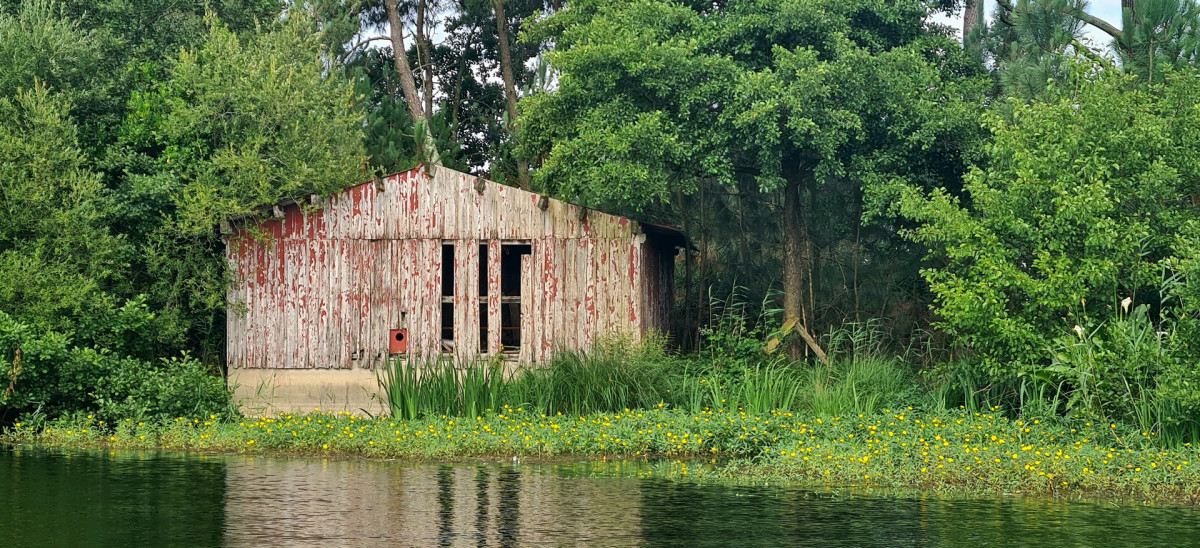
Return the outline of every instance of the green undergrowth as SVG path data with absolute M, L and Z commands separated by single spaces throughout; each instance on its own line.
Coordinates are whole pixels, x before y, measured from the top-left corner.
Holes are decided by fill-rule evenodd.
M 697 356 L 671 356 L 657 343 L 635 345 L 618 341 L 598 345 L 589 351 L 561 351 L 545 363 L 506 372 L 504 364 L 490 361 L 437 358 L 415 363 L 396 359 L 380 371 L 379 379 L 384 395 L 383 400 L 393 416 L 410 419 L 426 416 L 477 416 L 482 410 L 507 405 L 548 414 L 582 415 L 652 407 L 659 403 L 696 413 L 706 409 L 741 409 L 757 415 L 775 409 L 790 409 L 815 414 L 873 413 L 885 407 L 916 399 L 922 388 L 908 366 L 897 357 L 879 354 L 838 356 L 824 364 L 812 364 L 762 352 L 760 344 L 743 359 Z
M 837 416 L 800 415 L 775 411 L 759 414 L 721 410 L 696 413 L 656 406 L 652 409 L 581 415 L 551 415 L 510 407 L 472 417 L 437 417 L 409 420 L 357 417 L 349 414 L 322 412 L 230 421 L 213 418 L 181 418 L 163 423 L 120 421 L 114 426 L 83 415 L 39 425 L 18 424 L 3 433 L 5 442 L 77 448 L 162 449 L 263 454 L 412 459 L 416 460 L 508 457 L 581 459 L 646 456 L 675 459 L 683 463 L 673 472 L 681 479 L 784 482 L 793 484 L 958 490 L 975 493 L 1091 494 L 1194 503 L 1200 491 L 1200 452 L 1188 443 L 1174 449 L 1162 449 L 1149 433 L 1128 431 L 1112 423 L 1098 424 L 1079 418 L 1048 420 L 1007 419 L 996 412 L 885 410 L 872 414 Z M 688 466 L 717 458 L 723 465 Z

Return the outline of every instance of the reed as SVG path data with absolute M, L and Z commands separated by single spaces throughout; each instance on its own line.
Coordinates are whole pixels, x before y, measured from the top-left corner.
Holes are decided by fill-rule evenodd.
M 546 413 L 583 414 L 655 407 L 666 399 L 671 388 L 671 380 L 665 367 L 641 349 L 627 345 L 612 344 L 599 346 L 591 351 L 562 351 L 544 365 L 525 368 L 513 378 L 509 385 L 507 403 L 536 409 Z
M 394 359 L 382 370 L 379 378 L 386 404 L 394 417 L 407 420 L 425 416 L 476 416 L 501 407 L 507 388 L 507 383 L 503 375 L 503 365 L 479 360 L 461 360 L 440 356 L 412 363 L 404 359 Z

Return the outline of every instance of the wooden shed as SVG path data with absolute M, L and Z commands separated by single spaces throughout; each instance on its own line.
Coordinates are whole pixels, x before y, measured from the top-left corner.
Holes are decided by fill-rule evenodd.
M 228 291 L 227 360 L 231 382 L 247 410 L 268 412 L 293 408 L 375 409 L 369 399 L 378 391 L 375 370 L 392 359 L 424 360 L 441 354 L 469 360 L 483 355 L 520 363 L 542 362 L 558 349 L 586 349 L 603 336 L 624 335 L 636 341 L 650 331 L 667 331 L 673 299 L 673 267 L 676 250 L 686 244 L 683 235 L 674 229 L 598 212 L 445 168 L 430 165 L 355 185 L 334 195 L 276 204 L 264 216 L 234 220 L 225 227 L 228 259 L 234 280 Z

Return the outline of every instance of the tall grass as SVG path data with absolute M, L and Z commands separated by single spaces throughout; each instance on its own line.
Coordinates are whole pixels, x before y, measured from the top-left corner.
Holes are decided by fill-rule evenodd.
M 803 389 L 799 370 L 786 364 L 774 363 L 761 363 L 729 371 L 701 373 L 693 375 L 682 375 L 677 378 L 669 399 L 673 406 L 695 412 L 710 410 L 739 410 L 755 414 L 767 413 L 772 410 L 796 410 Z
M 608 343 L 598 346 L 591 351 L 560 351 L 547 364 L 525 368 L 509 382 L 507 397 L 510 404 L 526 406 L 549 414 L 558 413 L 582 415 L 597 412 L 615 412 L 623 410 L 654 407 L 668 399 L 671 386 L 669 359 L 660 350 L 656 352 L 651 345 L 634 346 L 624 343 Z
M 916 399 L 920 394 L 919 384 L 909 365 L 901 357 L 888 352 L 885 333 L 879 320 L 870 320 L 863 322 L 849 322 L 832 331 L 823 338 L 829 359 L 827 363 L 808 366 L 804 376 L 805 388 L 802 394 L 802 407 L 809 412 L 821 415 L 840 415 L 852 413 L 874 413 L 886 407 L 897 407 Z
M 595 413 L 617 413 L 625 410 L 670 407 L 697 413 L 720 410 L 763 415 L 771 411 L 789 411 L 834 416 L 856 413 L 869 414 L 921 400 L 921 384 L 903 359 L 886 353 L 878 323 L 850 324 L 826 337 L 830 362 L 819 364 L 788 360 L 779 353 L 764 352 L 762 344 L 733 337 L 715 337 L 723 348 L 737 354 L 737 360 L 725 359 L 715 347 L 693 357 L 674 357 L 665 353 L 660 340 L 636 345 L 623 341 L 605 342 L 588 351 L 561 351 L 545 364 L 526 366 L 507 376 L 503 374 L 503 363 L 470 362 L 456 368 L 452 359 L 437 359 L 414 365 L 395 360 L 380 378 L 392 414 L 404 419 L 429 415 L 474 416 L 508 405 L 547 414 L 585 415 Z
M 824 363 L 788 360 L 781 352 L 768 352 L 762 338 L 782 336 L 762 326 L 772 317 L 766 310 L 751 329 L 743 307 L 724 303 L 722 321 L 706 330 L 704 348 L 688 358 L 666 355 L 660 340 L 635 345 L 625 341 L 607 341 L 587 351 L 561 351 L 546 363 L 524 367 L 506 376 L 503 362 L 453 360 L 442 357 L 415 364 L 396 360 L 381 372 L 380 380 L 391 414 L 405 420 L 425 416 L 476 416 L 508 406 L 548 414 L 584 415 L 663 407 L 682 409 L 697 414 L 708 411 L 743 412 L 756 415 L 784 411 L 830 416 L 878 413 L 884 409 L 913 406 L 938 413 L 960 407 L 972 412 L 995 411 L 1052 421 L 1074 413 L 1104 423 L 1112 421 L 1140 437 L 1168 447 L 1200 442 L 1200 415 L 1177 395 L 1157 388 L 1147 374 L 1109 374 L 1113 382 L 1094 386 L 1107 390 L 1102 398 L 1092 389 L 1094 373 L 1116 369 L 1115 365 L 1094 365 L 1096 353 L 1057 352 L 1055 368 L 1012 379 L 982 377 L 982 369 L 967 358 L 944 363 L 919 377 L 907 359 L 890 351 L 879 322 L 848 323 L 822 337 L 830 359 Z M 1079 347 L 1092 342 L 1086 337 L 1067 342 Z M 1118 364 L 1148 360 L 1105 358 Z M 1143 355 L 1130 349 L 1116 358 Z M 1160 348 L 1144 352 L 1158 356 Z
M 669 400 L 676 379 L 671 375 L 675 360 L 666 356 L 658 343 L 635 346 L 621 341 L 599 345 L 591 351 L 561 351 L 545 364 L 523 367 L 509 376 L 504 375 L 504 362 L 471 361 L 442 357 L 415 363 L 395 359 L 381 373 L 379 380 L 388 407 L 394 416 L 407 419 L 430 415 L 473 416 L 508 405 L 540 411 L 544 413 L 585 414 L 654 407 Z
M 399 359 L 392 360 L 380 373 L 379 381 L 384 393 L 385 402 L 393 416 L 404 419 L 412 419 L 427 415 L 466 416 L 478 416 L 489 410 L 500 409 L 507 386 L 503 373 L 503 364 L 493 364 L 483 361 L 462 361 L 447 357 L 437 357 L 414 363 Z M 456 367 L 456 363 L 464 363 L 463 368 Z
M 808 369 L 806 377 L 806 389 L 804 393 L 804 407 L 812 413 L 820 415 L 840 415 L 852 413 L 875 413 L 886 407 L 897 407 L 911 400 L 917 390 L 915 379 L 905 364 L 899 358 L 879 356 L 865 356 L 849 359 L 831 359 L 829 366 L 815 366 Z

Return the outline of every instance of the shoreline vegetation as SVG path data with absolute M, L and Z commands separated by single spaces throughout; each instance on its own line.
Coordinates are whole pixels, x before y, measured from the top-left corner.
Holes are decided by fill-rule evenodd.
M 1196 504 L 1200 498 L 1200 449 L 1187 442 L 1166 450 L 1150 432 L 1133 432 L 1115 423 L 1098 424 L 1083 418 L 1015 419 L 1004 417 L 998 409 L 976 412 L 960 409 L 937 412 L 885 408 L 876 413 L 822 416 L 775 411 L 758 414 L 723 410 L 695 412 L 665 407 L 583 415 L 545 414 L 508 406 L 472 417 L 443 416 L 404 420 L 319 411 L 253 419 L 223 419 L 215 415 L 160 421 L 123 420 L 112 426 L 93 416 L 76 416 L 38 424 L 16 423 L 2 434 L 0 442 L 78 449 L 151 449 L 288 456 L 438 460 L 487 458 L 557 460 L 659 457 L 671 462 L 664 475 L 675 480 L 781 484 L 806 487 L 918 489 L 955 494 L 1109 497 L 1175 504 Z
M 1151 415 L 1146 421 L 1106 420 L 1099 415 L 1076 411 L 1042 384 L 978 387 L 980 383 L 962 376 L 939 379 L 920 375 L 900 356 L 889 356 L 871 343 L 872 329 L 848 331 L 826 364 L 807 364 L 764 352 L 758 340 L 738 336 L 719 341 L 708 356 L 682 357 L 666 353 L 660 341 L 610 341 L 587 352 L 561 352 L 547 363 L 503 375 L 498 364 L 440 359 L 410 366 L 399 360 L 378 373 L 389 416 L 369 417 L 322 409 L 250 419 L 231 407 L 187 413 L 118 415 L 110 408 L 57 415 L 30 412 L 0 431 L 0 443 L 83 449 L 120 449 L 409 460 L 584 460 L 639 458 L 662 459 L 664 477 L 682 481 L 784 485 L 800 487 L 913 489 L 965 496 L 1013 494 L 1108 498 L 1191 505 L 1200 502 L 1200 449 L 1194 429 L 1175 427 Z

